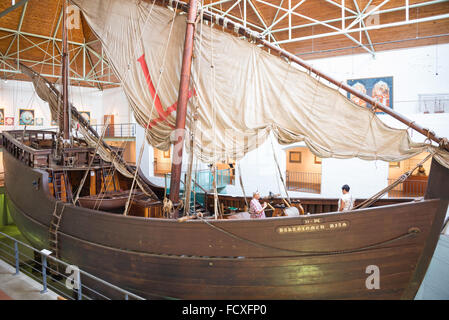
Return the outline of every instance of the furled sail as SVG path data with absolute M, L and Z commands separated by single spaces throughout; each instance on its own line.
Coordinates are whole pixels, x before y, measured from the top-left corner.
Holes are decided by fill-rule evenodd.
M 123 175 L 129 178 L 133 178 L 136 175 L 136 181 L 142 191 L 152 198 L 156 199 L 158 198 L 149 185 L 144 177 L 142 177 L 140 171 L 136 174 L 135 169 L 126 164 L 122 157 L 115 152 L 110 146 L 106 144 L 76 109 L 72 104 L 71 106 L 72 125 L 79 124 L 79 129 L 89 146 L 96 148 L 98 153 L 103 160 L 112 163 L 117 170 Z M 48 103 L 50 108 L 51 114 L 53 120 L 60 119 L 63 117 L 61 105 L 62 105 L 62 96 L 53 85 L 35 71 L 19 62 L 19 67 L 23 73 L 31 78 L 37 94 L 40 98 Z
M 395 129 L 387 126 L 370 109 L 356 105 L 339 92 L 285 61 L 244 40 L 200 22 L 196 27 L 194 54 L 192 65 L 192 89 L 189 109 L 195 104 L 198 108 L 198 118 L 195 139 L 195 152 L 199 159 L 209 163 L 228 158 L 239 159 L 265 141 L 271 130 L 282 145 L 304 141 L 314 154 L 320 157 L 350 158 L 355 157 L 368 160 L 400 161 L 426 151 L 435 152 L 435 158 L 443 165 L 449 168 L 449 153 L 428 143 L 414 143 L 406 130 Z M 187 17 L 167 8 L 156 6 L 152 1 L 148 2 L 136 0 L 72 0 L 81 10 L 87 21 L 100 40 L 112 66 L 120 80 L 138 123 L 147 128 L 147 141 L 155 147 L 165 151 L 169 148 L 175 122 L 182 54 Z

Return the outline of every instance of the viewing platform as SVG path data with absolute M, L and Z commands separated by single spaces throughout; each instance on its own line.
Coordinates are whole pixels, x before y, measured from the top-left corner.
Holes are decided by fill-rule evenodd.
M 58 300 L 58 295 L 49 289 L 45 293 L 41 293 L 42 289 L 42 285 L 33 279 L 22 273 L 15 275 L 16 269 L 2 260 L 0 260 L 0 300 Z

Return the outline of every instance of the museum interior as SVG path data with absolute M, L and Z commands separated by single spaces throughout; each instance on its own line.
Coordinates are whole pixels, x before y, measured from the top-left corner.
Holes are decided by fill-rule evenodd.
M 241 300 L 299 300 L 370 299 L 449 300 L 449 0 L 4 0 L 0 2 L 0 300 Z

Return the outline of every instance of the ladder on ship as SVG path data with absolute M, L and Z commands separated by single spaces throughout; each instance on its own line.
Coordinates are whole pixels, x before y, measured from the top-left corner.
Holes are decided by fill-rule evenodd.
M 63 202 L 71 202 L 72 198 L 72 192 L 69 180 L 66 171 L 60 172 L 53 172 L 52 179 L 53 177 L 53 185 L 54 195 L 56 199 L 55 207 L 52 216 L 49 229 L 49 239 L 50 249 L 54 254 L 56 258 L 59 258 L 58 233 L 60 225 L 62 219 L 62 215 L 66 204 Z M 56 264 L 56 271 L 59 272 L 58 267 Z M 62 196 L 65 192 L 65 197 Z
M 57 200 L 61 200 L 67 202 L 71 202 L 72 200 L 72 192 L 68 177 L 68 176 L 65 170 L 61 172 L 53 172 L 53 185 L 54 195 Z M 65 197 L 63 197 L 63 194 L 65 194 Z
M 115 175 L 115 171 L 111 173 L 109 169 L 101 168 L 101 172 L 103 180 L 103 183 L 104 187 L 103 188 L 104 192 L 111 191 L 118 191 L 116 179 Z
M 56 258 L 59 258 L 58 234 L 58 232 L 62 218 L 63 210 L 64 212 L 65 205 L 63 202 L 57 201 L 55 204 L 55 208 L 53 212 L 50 224 L 49 231 L 49 239 L 50 249 L 54 254 Z

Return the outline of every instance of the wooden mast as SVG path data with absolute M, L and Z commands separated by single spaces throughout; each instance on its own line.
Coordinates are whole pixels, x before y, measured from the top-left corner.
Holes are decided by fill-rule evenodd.
M 67 5 L 66 0 L 63 0 L 63 13 L 62 36 L 62 80 L 63 88 L 62 92 L 63 104 L 63 115 L 62 120 L 60 117 L 60 131 L 62 127 L 62 129 L 64 142 L 69 142 L 70 138 L 70 114 L 68 98 L 68 91 L 69 63 L 68 58 L 69 56 L 68 51 L 67 28 L 66 24 L 67 22 Z
M 176 124 L 175 130 L 176 134 L 176 141 L 174 142 L 170 186 L 170 199 L 175 206 L 179 200 L 180 183 L 182 163 L 182 157 L 185 134 L 185 127 L 187 110 L 188 96 L 188 92 L 190 80 L 192 55 L 193 51 L 193 42 L 195 27 L 195 22 L 197 14 L 197 0 L 190 0 L 190 2 L 187 19 L 187 23 L 182 64 L 178 101 L 177 107 Z M 178 214 L 177 210 L 175 210 L 175 218 L 177 218 Z

